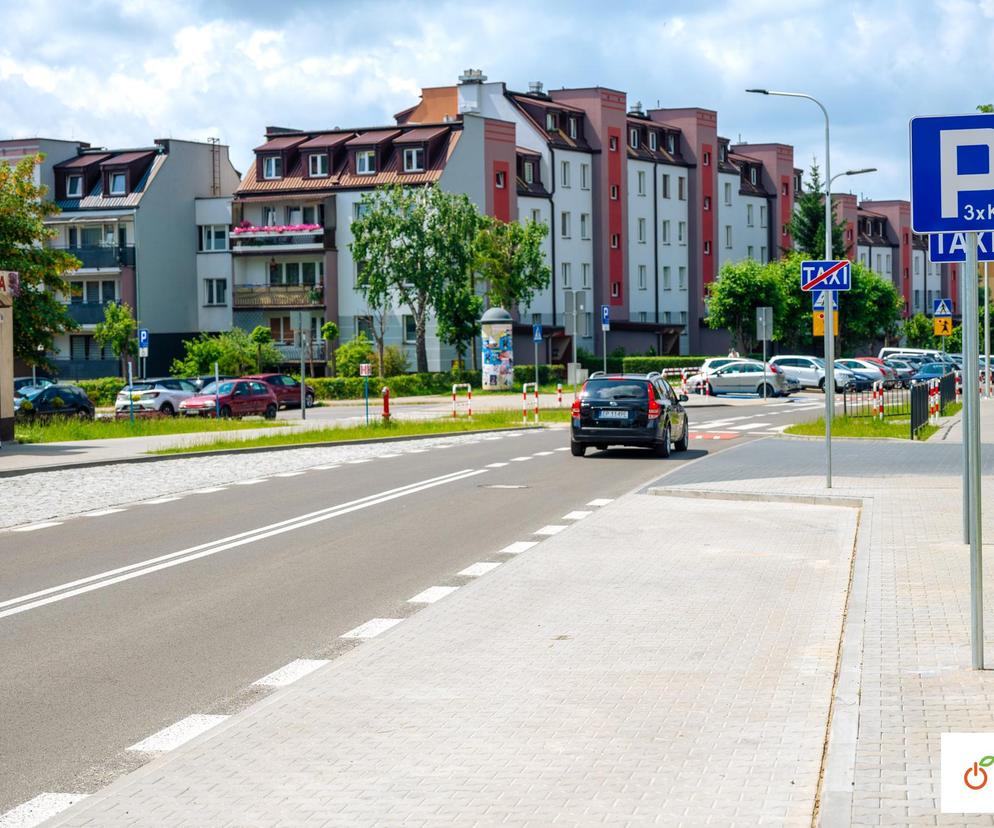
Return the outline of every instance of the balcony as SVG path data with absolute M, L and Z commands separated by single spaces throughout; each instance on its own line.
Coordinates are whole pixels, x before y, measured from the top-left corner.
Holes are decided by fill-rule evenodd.
M 314 361 L 325 361 L 326 357 L 325 354 L 326 342 L 312 342 L 307 347 L 303 348 L 303 357 L 305 362 Z M 297 345 L 278 343 L 278 342 L 273 345 L 281 353 L 284 362 L 290 362 L 299 363 L 301 356 L 301 347 Z
M 63 250 L 81 261 L 81 269 L 118 269 L 123 266 L 133 267 L 135 263 L 135 254 L 134 245 L 53 246 L 52 249 Z
M 237 309 L 302 308 L 324 308 L 323 286 L 255 285 L 234 285 L 233 308 Z
M 102 303 L 72 303 L 67 306 L 68 315 L 79 325 L 93 325 L 104 321 L 106 304 Z
M 269 254 L 276 251 L 285 252 L 289 250 L 312 251 L 322 251 L 326 249 L 334 249 L 334 229 L 325 230 L 321 225 L 312 224 L 264 226 L 256 226 L 243 224 L 232 229 L 230 238 L 232 253 Z

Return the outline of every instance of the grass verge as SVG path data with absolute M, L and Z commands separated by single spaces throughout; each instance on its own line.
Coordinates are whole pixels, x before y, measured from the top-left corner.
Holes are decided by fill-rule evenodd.
M 471 420 L 465 417 L 417 421 L 408 420 L 374 421 L 367 425 L 354 425 L 305 430 L 286 434 L 265 435 L 244 439 L 214 439 L 200 441 L 184 446 L 155 450 L 151 454 L 174 454 L 190 452 L 333 442 L 343 442 L 381 438 L 447 434 L 494 428 L 522 426 L 521 413 L 510 411 L 479 413 Z M 551 409 L 540 412 L 541 423 L 554 423 L 569 422 L 570 409 Z M 533 419 L 529 414 L 529 425 Z
M 833 419 L 832 432 L 833 437 L 880 438 L 897 438 L 910 439 L 910 419 L 893 417 L 883 420 L 867 417 L 837 417 Z M 812 421 L 790 425 L 783 432 L 787 434 L 806 436 L 823 436 L 825 432 L 825 421 L 823 417 Z M 918 439 L 926 440 L 939 429 L 933 425 L 925 425 L 919 432 Z
M 15 424 L 15 439 L 22 443 L 41 443 L 139 437 L 202 432 L 223 432 L 255 428 L 263 428 L 286 424 L 261 420 L 218 420 L 198 417 L 194 418 L 175 417 L 171 418 L 137 418 L 133 424 L 128 419 L 108 420 L 79 420 L 68 418 L 55 418 Z
M 941 413 L 941 416 L 947 417 L 952 416 L 958 413 L 962 410 L 963 404 L 960 402 L 952 402 L 954 403 L 949 403 Z

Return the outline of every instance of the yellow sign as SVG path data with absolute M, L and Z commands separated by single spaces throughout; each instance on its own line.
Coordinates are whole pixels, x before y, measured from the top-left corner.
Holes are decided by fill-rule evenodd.
M 815 311 L 813 314 L 813 335 L 817 337 L 824 336 L 825 330 L 825 313 L 822 311 Z M 836 311 L 833 315 L 833 335 L 838 336 L 839 313 Z
M 933 317 L 934 336 L 951 336 L 952 332 L 952 320 L 948 317 Z

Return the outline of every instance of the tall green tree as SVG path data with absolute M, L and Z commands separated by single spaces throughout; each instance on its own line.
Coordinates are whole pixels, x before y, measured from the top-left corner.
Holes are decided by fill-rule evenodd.
M 490 306 L 501 307 L 512 312 L 529 303 L 536 292 L 550 286 L 551 272 L 543 254 L 542 243 L 548 232 L 548 226 L 543 222 L 536 222 L 530 219 L 526 223 L 507 222 L 485 215 L 481 220 L 474 244 L 474 270 Z
M 334 343 L 339 337 L 339 326 L 334 321 L 327 321 L 321 328 L 321 334 L 326 344 L 326 356 L 330 363 L 332 377 L 336 375 L 336 363 Z
M 45 158 L 40 154 L 23 159 L 15 166 L 0 163 L 0 270 L 18 271 L 20 290 L 13 300 L 13 329 L 14 355 L 30 365 L 46 365 L 45 351 L 52 351 L 55 336 L 77 328 L 60 296 L 68 297 L 69 287 L 65 275 L 81 267 L 79 260 L 63 251 L 44 247 L 57 233 L 44 225 L 45 219 L 60 211 L 53 203 L 45 200 L 47 189 L 34 183 L 34 170 Z
M 104 320 L 96 325 L 94 329 L 94 339 L 102 346 L 110 346 L 113 352 L 119 361 L 122 377 L 127 378 L 126 357 L 137 355 L 138 351 L 136 336 L 137 324 L 132 314 L 131 308 L 125 303 L 112 303 L 104 306 Z
M 444 192 L 437 187 L 409 188 L 397 186 L 373 191 L 362 196 L 363 215 L 353 221 L 351 250 L 359 271 L 357 287 L 372 307 L 380 298 L 392 292 L 400 304 L 407 306 L 415 319 L 417 366 L 418 372 L 427 372 L 426 326 L 430 314 L 437 312 L 444 299 L 445 286 L 450 282 L 468 279 L 473 257 L 473 245 L 478 219 L 477 210 L 465 195 Z
M 795 211 L 789 223 L 789 229 L 796 248 L 811 258 L 822 260 L 825 250 L 825 224 L 824 183 L 820 177 L 820 168 L 813 160 L 806 186 L 795 201 Z M 835 220 L 832 229 L 832 259 L 842 259 L 847 254 L 844 239 L 845 221 Z
M 251 371 L 258 361 L 265 367 L 278 365 L 283 358 L 273 343 L 257 344 L 245 330 L 236 327 L 217 335 L 203 333 L 195 339 L 184 341 L 185 354 L 182 359 L 174 359 L 170 369 L 171 373 L 182 376 L 208 375 L 214 372 L 214 362 L 218 363 L 219 374 L 240 376 Z
M 726 264 L 721 269 L 719 279 L 709 285 L 708 324 L 713 329 L 727 329 L 739 351 L 748 354 L 754 350 L 756 343 L 756 308 L 769 306 L 774 308 L 774 326 L 777 326 L 778 309 L 781 313 L 785 304 L 782 284 L 771 267 L 762 265 L 750 258 L 739 262 Z
M 483 298 L 475 292 L 469 279 L 449 282 L 443 289 L 437 311 L 437 331 L 440 339 L 455 349 L 460 362 L 464 364 L 465 354 L 472 345 L 480 329 L 480 319 L 483 308 Z
M 852 282 L 850 291 L 839 292 L 839 324 L 838 353 L 854 353 L 879 341 L 893 339 L 898 335 L 900 314 L 903 309 L 903 301 L 891 281 L 883 278 L 858 262 L 851 264 L 852 272 Z
M 249 335 L 250 340 L 256 345 L 256 368 L 257 372 L 262 372 L 262 350 L 265 345 L 272 343 L 273 340 L 271 328 L 265 326 L 259 325 L 252 330 Z
M 924 348 L 936 348 L 933 324 L 932 320 L 926 317 L 921 312 L 905 320 L 902 326 L 902 333 L 907 347 Z

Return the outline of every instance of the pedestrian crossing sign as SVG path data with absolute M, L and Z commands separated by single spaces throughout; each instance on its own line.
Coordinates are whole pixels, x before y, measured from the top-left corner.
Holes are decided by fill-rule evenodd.
M 938 298 L 933 301 L 933 317 L 952 317 L 952 304 L 950 299 L 946 298 Z
M 934 336 L 951 336 L 952 332 L 952 321 L 950 317 L 946 316 L 935 316 L 933 320 Z
M 822 338 L 825 334 L 825 311 L 815 311 L 812 316 L 813 324 L 813 336 Z M 838 336 L 839 313 L 833 313 L 833 335 Z

